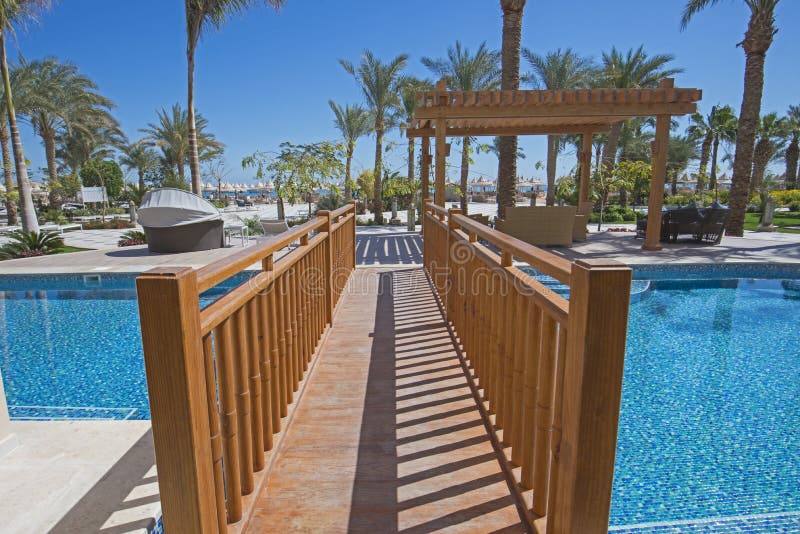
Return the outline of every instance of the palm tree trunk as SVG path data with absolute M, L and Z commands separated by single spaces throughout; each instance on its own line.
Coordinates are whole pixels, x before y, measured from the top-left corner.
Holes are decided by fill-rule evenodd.
M 612 172 L 616 162 L 617 151 L 623 123 L 622 122 L 612 123 L 606 143 L 603 150 L 602 161 L 603 170 L 608 176 Z
M 17 208 L 17 204 L 13 196 L 16 187 L 13 180 L 13 163 L 10 145 L 9 146 L 10 136 L 7 126 L 0 124 L 0 144 L 2 147 L 4 182 L 6 194 L 7 222 L 9 226 L 18 225 Z
M 797 188 L 798 164 L 798 160 L 800 157 L 800 140 L 797 133 L 792 136 L 792 140 L 786 150 L 785 157 L 786 166 L 785 181 L 785 189 L 793 189 Z
M 554 135 L 549 135 L 547 139 L 548 144 L 547 151 L 547 185 L 546 206 L 553 206 L 555 202 L 555 186 L 558 151 L 558 136 Z
M 376 145 L 375 154 L 374 177 L 374 188 L 373 207 L 375 223 L 379 225 L 383 224 L 382 189 L 382 150 L 384 132 L 382 128 L 376 128 Z
M 468 195 L 467 191 L 468 187 L 469 159 L 470 141 L 470 137 L 463 137 L 462 142 L 461 168 L 460 187 L 461 191 L 460 202 L 462 213 L 466 215 L 468 212 Z
M 701 148 L 701 153 L 696 186 L 696 192 L 699 193 L 705 189 L 705 181 L 712 143 L 714 138 L 713 134 L 709 132 L 704 139 Z
M 770 140 L 762 139 L 756 144 L 753 156 L 753 166 L 752 175 L 749 188 L 749 196 L 760 189 L 762 185 L 771 154 Z
M 351 173 L 352 161 L 354 153 L 355 143 L 351 142 L 348 145 L 346 160 L 346 165 L 345 188 L 345 200 L 349 202 L 352 198 L 352 189 L 351 187 L 352 177 Z
M 718 152 L 720 141 L 719 137 L 715 135 L 713 142 L 711 160 L 710 178 L 709 185 L 709 190 L 716 190 L 717 184 L 717 170 Z
M 202 187 L 199 160 L 199 152 L 197 142 L 197 137 L 194 100 L 194 46 L 190 45 L 187 49 L 188 77 L 188 131 L 189 160 L 191 176 L 192 192 L 200 196 Z
M 766 53 L 770 46 L 774 35 L 773 15 L 772 10 L 767 9 L 762 12 L 754 12 L 751 17 L 745 39 L 742 43 L 746 56 L 743 97 L 738 125 L 730 199 L 731 216 L 726 234 L 733 236 L 743 236 L 746 209 L 749 199 L 750 183 L 756 134 L 758 129 L 763 91 Z
M 45 146 L 47 168 L 48 170 L 48 179 L 50 186 L 49 200 L 51 209 L 59 209 L 59 199 L 53 186 L 58 180 L 57 169 L 56 152 L 55 133 L 50 130 L 45 130 L 40 133 Z
M 143 169 L 139 168 L 138 171 L 139 186 L 140 192 L 143 192 L 145 188 L 145 175 Z
M 525 6 L 525 0 L 499 0 L 503 14 L 503 24 L 501 58 L 502 63 L 501 90 L 519 90 L 520 74 L 520 52 L 523 10 Z M 517 159 L 518 137 L 500 137 L 498 144 L 498 173 L 497 188 L 498 216 L 504 219 L 506 207 L 514 207 L 516 200 Z
M 182 181 L 186 181 L 185 172 L 185 156 L 182 151 L 175 155 L 177 160 L 176 163 L 178 174 Z
M 6 54 L 5 38 L 6 32 L 5 28 L 0 28 L 0 68 L 2 74 L 6 100 L 10 132 L 16 169 L 19 195 L 22 227 L 25 232 L 39 232 L 39 226 L 33 202 L 30 183 L 28 177 L 24 153 L 15 113 Z

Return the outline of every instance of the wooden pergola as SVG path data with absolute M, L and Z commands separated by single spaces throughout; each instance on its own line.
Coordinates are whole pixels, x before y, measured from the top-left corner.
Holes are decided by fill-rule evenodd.
M 430 139 L 435 139 L 435 178 L 434 203 L 443 207 L 445 195 L 445 162 L 448 151 L 447 137 L 480 136 L 504 136 L 564 134 L 581 134 L 583 138 L 582 149 L 577 156 L 581 166 L 579 205 L 588 203 L 593 134 L 607 132 L 612 124 L 640 116 L 655 116 L 657 121 L 653 151 L 653 174 L 651 182 L 647 233 L 643 248 L 647 250 L 660 250 L 660 229 L 671 117 L 694 113 L 703 94 L 699 89 L 675 88 L 673 79 L 663 79 L 657 88 L 640 89 L 542 90 L 492 91 L 447 91 L 444 81 L 437 82 L 436 90 L 417 93 L 416 111 L 407 128 L 407 136 L 411 139 L 419 137 L 422 145 L 421 174 L 423 202 L 428 196 L 431 158 Z

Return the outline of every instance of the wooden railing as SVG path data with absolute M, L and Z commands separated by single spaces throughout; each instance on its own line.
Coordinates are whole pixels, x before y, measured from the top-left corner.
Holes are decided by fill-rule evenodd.
M 334 308 L 355 265 L 355 214 L 353 203 L 333 212 L 320 211 L 315 218 L 280 235 L 201 268 L 156 268 L 136 278 L 144 353 L 164 527 L 168 533 L 223 533 L 240 526 L 264 476 L 267 454 L 275 445 L 274 435 L 278 433 L 327 327 L 332 324 Z M 249 279 L 201 310 L 199 294 L 259 262 L 261 266 Z M 277 260 L 275 253 L 297 240 L 299 245 Z
M 611 498 L 632 270 L 615 261 L 580 260 L 572 262 L 518 240 L 453 211 L 426 202 L 424 209 L 424 263 L 462 350 L 475 390 L 481 395 L 487 416 L 491 417 L 498 446 L 506 450 L 509 472 L 515 473 L 517 490 L 530 506 L 527 517 L 537 531 L 549 534 L 607 532 Z M 515 266 L 515 258 L 570 287 L 568 300 Z

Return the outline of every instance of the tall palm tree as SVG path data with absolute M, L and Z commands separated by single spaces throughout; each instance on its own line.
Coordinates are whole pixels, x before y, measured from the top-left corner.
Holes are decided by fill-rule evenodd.
M 28 177 L 26 163 L 13 102 L 12 90 L 6 51 L 6 39 L 8 34 L 13 33 L 15 24 L 35 21 L 39 13 L 51 6 L 51 0 L 0 0 L 0 73 L 2 74 L 10 134 L 12 142 L 18 186 L 20 215 L 23 230 L 29 232 L 38 232 L 39 228 L 31 193 L 31 187 Z
M 532 70 L 522 78 L 538 89 L 559 90 L 568 89 L 585 88 L 591 85 L 596 76 L 596 69 L 591 59 L 582 57 L 568 47 L 565 51 L 558 49 L 545 55 L 537 54 L 528 49 L 523 49 L 522 54 L 528 62 Z M 562 136 L 554 135 L 548 135 L 547 164 L 547 178 L 548 184 L 546 202 L 549 207 L 555 204 L 555 184 L 558 154 L 564 147 Z
M 372 130 L 374 121 L 369 111 L 358 105 L 350 105 L 348 104 L 343 107 L 337 104 L 333 101 L 329 99 L 329 105 L 335 116 L 334 123 L 341 133 L 346 145 L 345 190 L 345 198 L 348 202 L 352 197 L 352 184 L 353 184 L 351 172 L 352 166 L 352 161 L 357 140 L 361 137 L 369 134 Z
M 0 135 L 0 144 L 2 155 L 4 183 L 6 193 L 5 202 L 7 210 L 7 221 L 9 226 L 18 225 L 17 201 L 16 197 L 17 189 L 14 178 L 14 161 L 11 146 L 11 137 L 9 125 L 7 101 L 4 88 L 0 87 Z M 9 73 L 10 81 L 15 108 L 23 111 L 27 109 L 29 96 L 31 88 L 28 83 L 29 79 L 20 77 L 18 68 L 11 68 Z
M 696 159 L 697 155 L 697 141 L 689 136 L 670 136 L 666 168 L 668 181 L 670 179 L 673 196 L 677 194 L 677 180 L 679 176 L 685 172 L 690 160 Z
M 501 90 L 518 90 L 520 82 L 520 56 L 522 32 L 522 18 L 526 0 L 500 0 L 500 4 L 503 14 L 503 22 L 501 56 Z M 497 187 L 498 217 L 505 218 L 505 208 L 515 206 L 517 169 L 517 155 L 518 139 L 514 136 L 504 136 L 499 138 L 498 172 Z
M 699 112 L 694 113 L 690 118 L 690 123 L 687 129 L 687 135 L 694 140 L 700 142 L 701 146 L 701 150 L 696 185 L 696 192 L 700 192 L 705 189 L 709 159 L 710 159 L 714 136 L 711 124 L 713 115 L 716 109 L 715 105 L 711 112 L 707 117 Z
M 433 90 L 434 84 L 429 80 L 425 80 L 410 76 L 404 76 L 401 82 L 401 96 L 402 110 L 406 121 L 400 124 L 402 130 L 406 128 L 408 123 L 413 117 L 415 113 L 417 103 L 416 96 L 417 92 L 422 91 Z M 408 169 L 407 176 L 409 184 L 415 184 L 415 143 L 413 138 L 409 138 L 407 148 L 407 160 Z M 412 193 L 412 200 L 417 197 Z
M 764 82 L 764 70 L 766 55 L 773 41 L 776 32 L 774 12 L 780 0 L 742 0 L 751 13 L 744 39 L 739 45 L 743 47 L 746 58 L 743 95 L 738 127 L 730 199 L 731 216 L 727 231 L 728 235 L 743 236 L 745 213 L 750 193 L 750 185 L 755 145 L 760 116 Z M 693 17 L 705 8 L 718 4 L 720 0 L 687 0 L 682 16 L 681 25 L 684 30 Z
M 161 147 L 166 163 L 171 167 L 175 168 L 180 179 L 186 182 L 185 171 L 186 160 L 189 155 L 190 120 L 188 111 L 181 108 L 180 104 L 176 103 L 170 109 L 164 108 L 157 112 L 158 123 L 151 123 L 145 128 L 140 131 L 146 135 L 143 140 L 147 145 Z M 198 161 L 202 159 L 214 159 L 224 147 L 222 143 L 216 140 L 212 134 L 205 132 L 208 122 L 198 112 L 195 116 L 195 135 L 198 152 Z
M 641 46 L 637 49 L 630 49 L 624 53 L 613 47 L 610 52 L 604 52 L 602 58 L 602 71 L 598 79 L 599 84 L 606 87 L 621 89 L 634 88 L 649 88 L 656 87 L 660 79 L 672 76 L 683 71 L 682 69 L 667 67 L 668 63 L 673 62 L 674 56 L 667 54 L 648 55 Z M 618 143 L 622 128 L 622 122 L 612 123 L 602 157 L 603 171 L 607 173 L 611 172 L 616 162 Z
M 25 113 L 29 118 L 35 134 L 41 136 L 45 149 L 48 176 L 50 183 L 56 183 L 58 178 L 56 154 L 57 136 L 62 132 L 91 130 L 92 117 L 102 116 L 107 124 L 118 129 L 119 125 L 109 112 L 114 103 L 97 92 L 97 85 L 88 77 L 80 73 L 75 65 L 61 62 L 54 58 L 45 59 L 31 62 L 22 61 L 19 68 L 21 77 L 29 79 L 30 91 L 28 107 Z
M 789 126 L 788 122 L 785 118 L 779 117 L 777 113 L 771 113 L 762 117 L 759 125 L 757 141 L 754 148 L 752 176 L 751 180 L 749 193 L 751 194 L 755 191 L 760 190 L 769 163 L 777 156 L 779 151 L 784 147 L 789 133 Z
M 500 70 L 499 66 L 500 56 L 499 52 L 489 51 L 484 41 L 472 55 L 467 47 L 462 47 L 461 41 L 456 41 L 455 45 L 448 48 L 446 59 L 435 59 L 427 57 L 422 57 L 421 62 L 438 77 L 445 80 L 449 89 L 459 91 L 472 91 L 495 90 L 500 86 Z M 461 179 L 460 183 L 461 193 L 461 208 L 463 213 L 467 214 L 467 193 L 470 153 L 470 138 L 466 135 L 462 140 Z
M 718 158 L 719 148 L 721 143 L 735 143 L 738 125 L 738 120 L 734 113 L 733 108 L 727 106 L 715 106 L 709 118 L 709 125 L 711 128 L 713 136 L 709 182 L 709 190 L 715 190 L 717 186 L 717 180 Z
M 145 186 L 145 176 L 148 171 L 153 169 L 157 166 L 158 160 L 158 156 L 147 144 L 143 139 L 124 147 L 120 160 L 120 164 L 131 170 L 136 170 L 138 176 L 139 190 L 144 192 Z
M 100 111 L 86 113 L 75 121 L 71 130 L 60 132 L 56 140 L 56 155 L 65 171 L 77 174 L 85 163 L 93 159 L 106 159 L 112 157 L 116 151 L 122 149 L 128 142 L 118 123 L 108 112 Z
M 243 11 L 257 4 L 259 0 L 185 0 L 187 43 L 186 53 L 187 57 L 188 83 L 188 152 L 192 182 L 192 189 L 195 194 L 201 194 L 200 153 L 197 136 L 198 129 L 194 101 L 194 86 L 195 52 L 200 38 L 206 28 L 210 25 L 218 29 L 222 26 L 229 16 Z M 277 10 L 285 4 L 285 0 L 264 0 L 265 5 L 273 7 Z
M 790 106 L 788 111 L 787 120 L 787 128 L 790 138 L 790 140 L 785 152 L 785 161 L 786 165 L 785 180 L 785 189 L 796 189 L 798 186 L 797 177 L 798 179 L 798 161 L 800 154 L 800 106 Z
M 382 161 L 383 143 L 383 137 L 386 130 L 396 122 L 398 112 L 401 105 L 400 92 L 403 79 L 401 74 L 407 63 L 409 57 L 405 54 L 399 55 L 385 64 L 369 50 L 365 50 L 362 54 L 358 67 L 344 59 L 339 62 L 347 72 L 353 76 L 361 88 L 374 119 L 374 130 L 376 137 L 376 143 L 374 173 L 374 196 L 373 207 L 376 224 L 383 224 L 383 214 L 381 180 L 383 173 Z

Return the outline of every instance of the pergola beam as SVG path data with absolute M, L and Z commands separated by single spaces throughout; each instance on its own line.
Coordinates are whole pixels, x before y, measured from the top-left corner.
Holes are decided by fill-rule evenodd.
M 664 103 L 603 103 L 599 104 L 587 103 L 566 104 L 547 106 L 443 106 L 418 108 L 415 113 L 415 119 L 434 119 L 438 118 L 457 119 L 471 119 L 526 118 L 559 119 L 563 121 L 576 118 L 594 119 L 598 122 L 615 122 L 637 116 L 682 115 L 693 114 L 697 109 L 696 103 L 687 102 L 666 102 Z
M 596 123 L 598 124 L 565 125 L 537 126 L 469 126 L 465 127 L 453 126 L 447 126 L 446 137 L 485 136 L 508 136 L 531 135 L 545 135 L 578 134 L 583 133 L 588 129 L 596 133 L 604 133 L 610 130 L 610 124 Z M 435 128 L 429 126 L 420 128 L 408 128 L 405 133 L 408 138 L 422 138 L 435 136 Z

